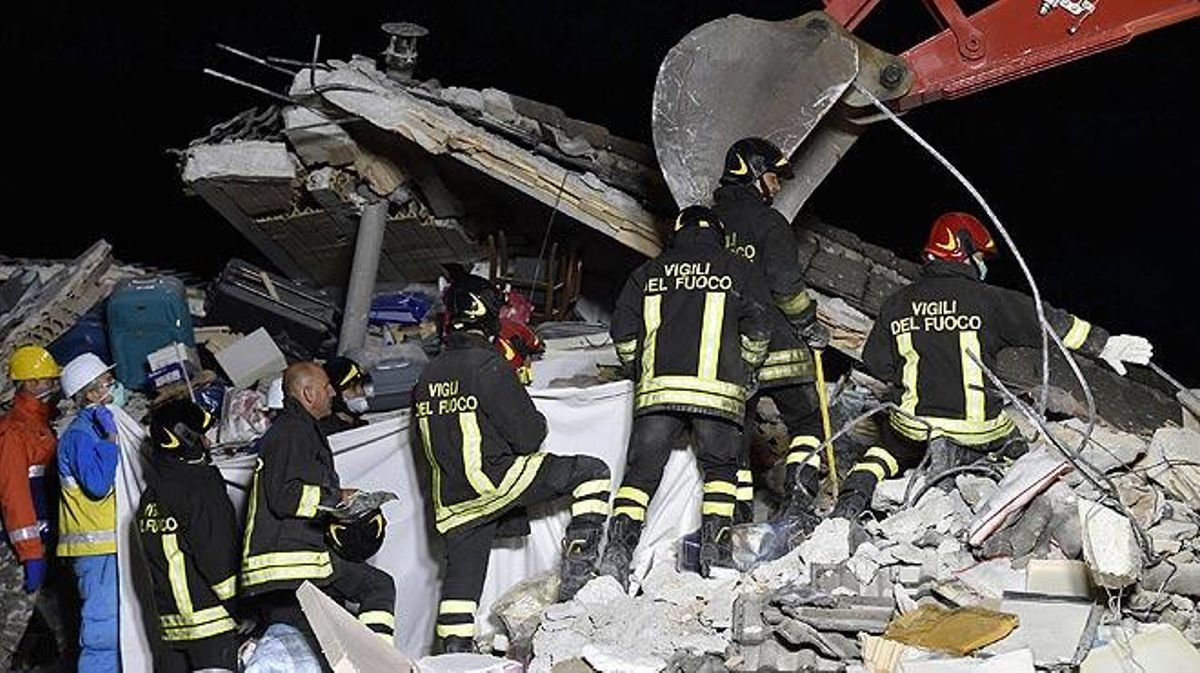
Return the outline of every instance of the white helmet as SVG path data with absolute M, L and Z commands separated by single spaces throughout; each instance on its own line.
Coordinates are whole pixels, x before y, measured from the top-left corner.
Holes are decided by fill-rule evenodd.
M 266 399 L 267 408 L 270 410 L 282 410 L 284 405 L 283 380 L 281 376 L 272 380 L 269 384 Z
M 114 366 L 107 365 L 95 354 L 88 352 L 78 356 L 63 367 L 60 377 L 60 383 L 63 394 L 69 398 L 74 396 Z

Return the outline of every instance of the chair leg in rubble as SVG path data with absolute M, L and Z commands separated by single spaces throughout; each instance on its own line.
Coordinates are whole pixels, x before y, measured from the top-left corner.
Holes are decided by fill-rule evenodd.
M 731 531 L 733 518 L 719 515 L 702 515 L 699 561 L 699 572 L 702 577 L 710 577 L 713 567 L 733 568 Z
M 642 531 L 642 523 L 624 515 L 616 515 L 609 521 L 608 540 L 600 562 L 598 571 L 600 575 L 604 575 L 615 578 L 627 592 L 628 588 L 632 558 Z
M 571 600 L 580 588 L 596 576 L 596 568 L 600 553 L 600 548 L 604 527 L 595 525 L 569 525 L 564 538 L 559 593 L 558 600 L 561 602 Z

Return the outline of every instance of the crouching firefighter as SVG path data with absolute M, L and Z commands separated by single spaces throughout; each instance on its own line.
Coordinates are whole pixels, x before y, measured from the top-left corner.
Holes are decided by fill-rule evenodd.
M 624 479 L 616 495 L 601 571 L 627 586 L 631 560 L 645 522 L 647 509 L 661 479 L 669 454 L 685 431 L 689 430 L 704 479 L 699 573 L 707 577 L 713 566 L 731 566 L 730 528 L 733 524 L 747 387 L 766 356 L 770 333 L 765 320 L 765 293 L 749 265 L 724 249 L 724 229 L 713 210 L 693 205 L 678 213 L 667 251 L 632 272 L 617 302 L 611 334 L 623 366 L 635 383 L 634 417 Z
M 783 500 L 775 520 L 791 527 L 797 536 L 809 533 L 818 521 L 811 508 L 819 483 L 821 456 L 819 400 L 815 386 L 814 358 L 810 349 L 824 348 L 829 338 L 827 329 L 816 320 L 816 304 L 810 300 L 800 267 L 797 241 L 786 217 L 771 207 L 774 195 L 781 189 L 781 181 L 794 177 L 788 159 L 777 146 L 765 139 L 751 137 L 736 141 L 727 152 L 720 186 L 714 193 L 714 208 L 726 228 L 726 248 L 749 261 L 771 296 L 766 316 L 772 332 L 768 353 L 758 378 L 760 396 L 772 398 L 789 433 Z M 750 472 L 744 468 L 739 475 L 740 494 L 739 521 L 748 521 L 753 492 Z M 748 401 L 743 460 L 748 462 L 750 445 L 754 435 L 758 397 Z
M 237 519 L 219 470 L 210 463 L 206 433 L 215 418 L 188 399 L 176 399 L 154 411 L 149 429 L 153 450 L 145 473 L 147 484 L 137 510 L 137 524 L 152 582 L 161 639 L 174 658 L 183 660 L 187 671 L 237 671 L 234 606 L 239 555 L 237 544 Z M 178 664 L 167 668 L 178 671 Z
M 500 297 L 490 285 L 475 278 L 453 283 L 445 293 L 448 332 L 445 350 L 429 363 L 413 391 L 416 432 L 415 449 L 422 452 L 429 467 L 432 485 L 429 492 L 436 529 L 443 539 L 445 568 L 436 629 L 443 652 L 469 651 L 473 646 L 475 615 L 486 574 L 493 539 L 507 534 L 528 532 L 527 526 L 509 526 L 523 520 L 525 506 L 571 496 L 571 518 L 564 537 L 559 598 L 565 601 L 594 576 L 611 491 L 610 470 L 602 460 L 589 456 L 560 456 L 538 451 L 547 433 L 546 421 L 492 342 L 498 333 Z
M 869 374 L 891 385 L 899 411 L 891 410 L 881 428 L 881 444 L 869 448 L 845 480 L 832 516 L 856 520 L 869 504 L 877 483 L 918 465 L 929 452 L 928 476 L 935 480 L 950 469 L 999 452 L 1010 457 L 1025 452 L 1024 441 L 1003 408 L 1004 399 L 986 377 L 984 368 L 995 372 L 997 353 L 1006 346 L 1041 347 L 1041 329 L 1033 300 L 1025 294 L 985 284 L 986 261 L 998 251 L 993 238 L 981 222 L 970 214 L 951 212 L 935 220 L 924 248 L 925 263 L 917 280 L 886 298 L 864 347 L 863 362 Z M 1118 373 L 1125 375 L 1124 362 L 1148 363 L 1153 349 L 1144 338 L 1125 335 L 1111 336 L 1104 330 L 1066 312 L 1043 304 L 1047 322 L 1068 349 L 1107 361 Z
M 254 598 L 265 623 L 283 622 L 303 631 L 316 652 L 320 649 L 295 597 L 295 589 L 308 580 L 340 604 L 354 604 L 357 619 L 388 642 L 394 641 L 396 592 L 392 577 L 385 572 L 360 561 L 346 558 L 330 547 L 328 532 L 332 512 L 356 491 L 341 488 L 330 447 L 318 424 L 331 413 L 335 390 L 323 368 L 311 362 L 303 362 L 290 365 L 284 374 L 284 407 L 263 439 L 248 501 L 240 574 L 241 594 Z

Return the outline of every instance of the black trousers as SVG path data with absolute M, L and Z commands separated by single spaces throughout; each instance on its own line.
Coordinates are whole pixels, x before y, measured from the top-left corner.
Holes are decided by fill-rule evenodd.
M 736 424 L 719 418 L 679 413 L 664 412 L 645 414 L 634 419 L 628 451 L 625 476 L 614 500 L 613 516 L 625 516 L 638 522 L 644 522 L 647 508 L 660 482 L 671 451 L 677 446 L 685 431 L 690 429 L 696 456 L 705 480 L 702 514 L 733 518 L 738 491 L 738 475 L 743 456 L 741 430 Z
M 572 497 L 570 527 L 593 526 L 601 529 L 607 516 L 611 489 L 611 471 L 601 459 L 586 455 L 562 456 L 547 453 L 533 482 L 513 503 L 482 523 L 465 525 L 443 534 L 443 549 L 445 570 L 439 607 L 436 634 L 440 638 L 474 638 L 474 620 L 487 572 L 490 550 L 506 514 L 535 504 L 553 501 L 568 496 Z
M 166 664 L 169 671 L 228 671 L 232 673 L 238 671 L 237 652 L 237 643 L 235 635 L 231 632 L 195 641 L 167 643 L 170 650 L 170 661 Z
M 819 401 L 815 383 L 807 383 L 784 386 L 762 390 L 748 402 L 744 434 L 743 455 L 747 469 L 745 475 L 751 484 L 743 484 L 739 473 L 739 487 L 752 486 L 752 473 L 748 471 L 749 451 L 755 433 L 757 405 L 762 397 L 770 398 L 775 404 L 789 435 L 789 444 L 785 459 L 790 471 L 800 469 L 799 478 L 808 492 L 815 493 L 819 483 L 819 475 L 823 453 L 821 449 L 822 435 Z M 750 488 L 747 499 L 752 502 L 754 493 Z M 742 494 L 739 490 L 739 506 L 743 501 Z

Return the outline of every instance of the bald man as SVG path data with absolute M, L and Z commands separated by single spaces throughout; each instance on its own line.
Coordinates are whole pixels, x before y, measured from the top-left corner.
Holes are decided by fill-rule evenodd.
M 331 413 L 334 390 L 322 367 L 307 361 L 289 366 L 284 375 L 285 404 L 262 442 L 247 507 L 245 535 L 240 575 L 241 594 L 255 598 L 265 623 L 288 623 L 305 633 L 316 648 L 312 632 L 298 607 L 294 592 L 304 581 L 310 581 L 336 600 L 357 607 L 357 619 L 389 642 L 393 641 L 395 593 L 393 580 L 388 574 L 364 563 L 346 560 L 330 549 L 326 540 L 327 512 L 353 493 L 353 489 L 342 489 L 334 465 L 333 454 L 317 423 Z

